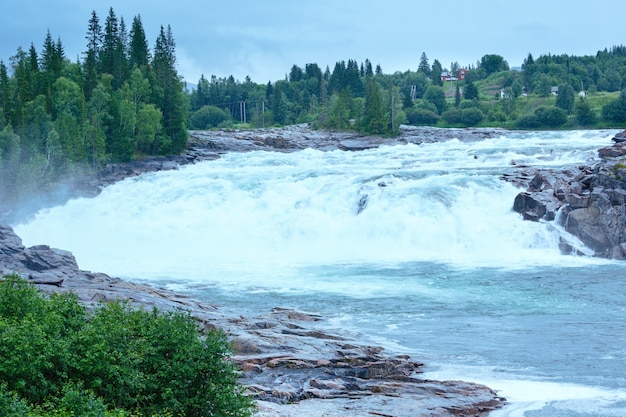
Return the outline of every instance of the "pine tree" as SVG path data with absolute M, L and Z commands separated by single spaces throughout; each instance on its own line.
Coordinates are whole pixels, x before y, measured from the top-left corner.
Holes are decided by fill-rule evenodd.
M 173 153 L 177 153 L 182 151 L 186 145 L 187 139 L 186 122 L 185 117 L 186 111 L 183 92 L 183 86 L 175 68 L 176 59 L 175 54 L 175 43 L 171 28 L 168 24 L 167 33 L 162 25 L 154 49 L 154 55 L 152 63 L 155 77 L 155 88 L 152 89 L 156 95 L 156 101 L 163 113 L 164 132 L 170 142 L 169 151 Z
M 365 76 L 368 77 L 372 76 L 374 75 L 371 62 L 370 63 L 369 59 L 366 59 L 365 64 Z
M 87 101 L 91 98 L 92 92 L 98 82 L 98 61 L 102 45 L 102 29 L 99 22 L 99 19 L 95 11 L 92 11 L 92 16 L 89 22 L 88 31 L 86 36 L 87 42 L 87 50 L 83 64 L 84 82 L 83 87 Z
M 7 67 L 1 59 L 0 62 L 0 129 L 3 128 L 9 119 L 9 113 L 11 106 L 11 94 L 10 83 L 8 75 Z M 2 156 L 0 153 L 0 159 Z
M 366 90 L 365 105 L 362 130 L 368 134 L 383 134 L 386 129 L 386 119 L 381 96 L 379 91 L 377 82 L 372 77 L 368 77 L 366 81 Z
M 115 53 L 117 49 L 117 44 L 119 40 L 118 33 L 118 22 L 115 14 L 113 8 L 110 8 L 105 23 L 102 47 L 100 51 L 100 55 L 99 59 L 101 67 L 100 72 L 114 75 L 114 69 Z
M 443 82 L 441 78 L 441 73 L 442 75 L 443 69 L 441 63 L 436 59 L 435 59 L 432 66 L 431 73 L 431 78 L 432 82 L 436 85 L 443 86 Z
M 421 56 L 420 61 L 418 67 L 418 72 L 424 73 L 427 77 L 430 77 L 431 72 L 429 62 L 425 52 L 423 52 Z
M 36 97 L 41 94 L 40 87 L 40 72 L 38 56 L 37 52 L 33 43 L 32 42 L 29 51 L 29 68 L 31 88 L 31 97 Z
M 479 96 L 478 90 L 471 80 L 467 80 L 469 81 L 466 81 L 466 85 L 464 93 L 464 98 L 467 100 L 476 100 L 480 97 Z
M 147 66 L 150 58 L 149 53 L 148 44 L 140 15 L 136 15 L 133 20 L 130 32 L 129 59 L 129 64 L 132 69 L 135 66 L 142 67 Z

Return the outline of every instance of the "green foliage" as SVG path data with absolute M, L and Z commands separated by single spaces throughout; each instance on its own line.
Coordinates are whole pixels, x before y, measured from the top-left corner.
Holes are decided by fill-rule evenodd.
M 552 106 L 541 106 L 535 109 L 534 114 L 524 116 L 519 118 L 517 122 L 518 127 L 526 129 L 531 129 L 544 127 L 545 128 L 555 128 L 561 126 L 567 122 L 567 113 L 562 109 Z
M 493 54 L 489 54 L 483 56 L 480 61 L 480 68 L 484 70 L 487 76 L 493 73 L 503 71 L 508 71 L 508 65 L 502 56 Z
M 579 125 L 584 126 L 589 126 L 594 125 L 597 121 L 597 117 L 595 113 L 589 104 L 587 100 L 578 100 L 574 107 L 574 115 L 576 120 Z
M 620 123 L 626 122 L 626 90 L 622 90 L 619 97 L 611 101 L 602 107 L 602 115 L 604 119 L 611 122 Z
M 433 126 L 437 124 L 440 118 L 438 114 L 430 110 L 417 108 L 406 109 L 406 116 L 409 124 L 414 125 L 428 125 Z
M 365 106 L 362 127 L 362 132 L 369 134 L 383 134 L 387 129 L 387 124 L 383 107 L 382 100 L 377 83 L 372 77 L 368 77 L 366 83 L 366 89 Z
M 28 190 L 35 192 L 63 180 L 63 176 L 84 167 L 99 169 L 104 162 L 132 160 L 138 154 L 155 154 L 178 153 L 185 148 L 187 140 L 187 101 L 180 78 L 176 71 L 175 44 L 170 27 L 161 30 L 153 54 L 149 51 L 140 17 L 135 16 L 129 37 L 123 17 L 118 18 L 111 7 L 103 26 L 94 10 L 88 23 L 87 46 L 82 62 L 71 62 L 65 56 L 61 40 L 55 41 L 48 31 L 40 54 L 32 44 L 28 52 L 19 48 L 11 61 L 12 73 L 10 77 L 5 64 L 0 61 L 0 130 L 10 127 L 12 136 L 16 134 L 19 147 L 5 145 L 0 154 L 0 169 L 12 173 L 2 172 L 2 203 L 15 201 Z M 31 167 L 31 173 L 20 167 Z
M 479 98 L 479 94 L 478 90 L 472 81 L 471 80 L 466 82 L 464 93 L 463 95 L 466 100 L 478 100 Z
M 573 88 L 568 84 L 564 84 L 559 87 L 558 94 L 556 98 L 556 106 L 564 110 L 569 114 L 571 114 L 573 110 L 574 106 L 575 98 L 575 93 Z
M 474 107 L 469 108 L 464 108 L 460 109 L 456 108 L 445 111 L 441 116 L 448 124 L 452 125 L 471 126 L 475 126 L 479 124 L 484 118 L 484 116 L 480 109 Z
M 212 105 L 205 105 L 192 114 L 190 120 L 190 128 L 200 130 L 216 127 L 230 118 L 228 114 L 224 110 Z
M 424 94 L 423 99 L 431 104 L 435 107 L 438 114 L 441 115 L 446 108 L 447 107 L 444 89 L 435 85 L 429 86 Z
M 0 280 L 0 415 L 24 415 L 27 408 L 36 416 L 130 416 L 131 412 L 140 415 L 196 415 L 249 416 L 252 410 L 251 399 L 243 395 L 234 364 L 227 360 L 230 350 L 224 333 L 211 331 L 202 338 L 195 322 L 187 313 L 179 312 L 143 311 L 122 302 L 105 303 L 91 313 L 79 304 L 75 295 L 68 294 L 46 297 L 17 275 L 11 274 Z

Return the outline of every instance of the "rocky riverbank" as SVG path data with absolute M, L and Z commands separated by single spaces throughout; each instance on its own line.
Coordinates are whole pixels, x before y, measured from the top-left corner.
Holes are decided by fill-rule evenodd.
M 433 381 L 420 378 L 423 365 L 410 357 L 387 354 L 382 348 L 362 344 L 354 337 L 329 328 L 322 316 L 278 307 L 259 315 L 251 316 L 228 314 L 218 306 L 204 304 L 183 295 L 166 290 L 113 278 L 107 275 L 80 270 L 71 252 L 40 245 L 26 248 L 10 227 L 0 225 L 0 274 L 18 272 L 45 293 L 72 291 L 88 306 L 116 299 L 124 299 L 148 308 L 153 306 L 163 310 L 187 309 L 197 320 L 202 329 L 222 328 L 233 343 L 234 357 L 243 370 L 241 381 L 258 402 L 259 417 L 324 416 L 483 416 L 505 404 L 505 400 L 488 387 L 463 381 Z
M 518 172 L 512 175 L 502 176 L 504 180 L 510 181 L 526 189 L 517 195 L 513 204 L 514 210 L 522 214 L 525 220 L 554 222 L 580 240 L 592 252 L 584 254 L 619 260 L 626 260 L 626 164 L 626 130 L 613 137 L 614 145 L 597 150 L 600 161 L 591 166 L 576 166 L 561 170 L 519 168 Z M 560 240 L 560 250 L 566 254 L 577 254 L 581 252 L 572 241 Z
M 368 346 L 358 342 L 358 335 L 350 336 L 329 328 L 323 317 L 279 307 L 256 316 L 231 315 L 218 306 L 203 304 L 182 295 L 165 290 L 128 282 L 102 274 L 79 270 L 72 253 L 43 245 L 26 248 L 9 227 L 0 226 L 0 273 L 18 271 L 45 292 L 74 291 L 82 302 L 89 304 L 121 298 L 149 307 L 164 309 L 188 309 L 204 329 L 218 327 L 225 330 L 233 343 L 236 360 L 243 369 L 242 382 L 259 402 L 260 416 L 357 416 L 368 415 L 391 416 L 481 416 L 505 404 L 505 400 L 485 386 L 459 381 L 430 381 L 420 378 L 422 364 L 406 356 L 393 356 L 374 346 Z M 512 203 L 513 208 L 530 221 L 557 221 L 592 249 L 594 255 L 620 259 L 626 258 L 625 232 L 626 218 L 626 166 L 622 165 L 626 149 L 618 134 L 615 146 L 598 151 L 602 160 L 595 166 L 582 166 L 556 171 L 517 167 L 517 173 L 502 178 L 525 188 Z M 81 186 L 68 192 L 68 197 L 97 194 L 102 188 L 117 181 L 148 172 L 177 169 L 182 165 L 220 158 L 221 154 L 229 152 L 270 151 L 291 152 L 306 148 L 329 150 L 359 151 L 387 144 L 428 143 L 455 138 L 464 141 L 478 140 L 507 134 L 499 129 L 447 129 L 406 127 L 399 138 L 364 137 L 356 134 L 319 131 L 301 125 L 296 126 L 248 131 L 192 131 L 189 149 L 184 155 L 141 160 L 130 163 L 109 165 L 96 176 L 80 182 Z M 560 248 L 566 253 L 576 252 L 576 245 L 564 240 Z
M 378 147 L 382 145 L 391 145 L 431 143 L 455 138 L 461 140 L 479 140 L 505 134 L 505 130 L 488 128 L 464 129 L 449 129 L 426 127 L 402 126 L 400 135 L 392 138 L 385 138 L 378 136 L 366 136 L 353 132 L 342 132 L 315 130 L 304 124 L 276 128 L 236 130 L 190 131 L 189 147 L 184 155 L 176 156 L 148 158 L 128 163 L 110 164 L 103 169 L 92 184 L 93 192 L 105 186 L 128 177 L 140 175 L 147 172 L 175 169 L 182 165 L 217 159 L 223 154 L 233 152 L 267 151 L 280 152 L 292 152 L 309 148 L 327 151 L 337 150 L 350 151 L 359 151 Z

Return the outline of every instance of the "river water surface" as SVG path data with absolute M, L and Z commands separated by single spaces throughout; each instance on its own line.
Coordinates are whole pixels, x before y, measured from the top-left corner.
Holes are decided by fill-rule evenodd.
M 408 353 L 427 364 L 427 378 L 460 379 L 486 383 L 511 402 L 493 416 L 626 416 L 626 263 L 559 254 L 559 237 L 586 251 L 577 241 L 549 223 L 524 222 L 511 208 L 518 189 L 499 178 L 523 165 L 555 168 L 594 161 L 597 149 L 610 144 L 614 131 L 567 131 L 561 132 L 521 133 L 473 142 L 448 141 L 430 144 L 383 147 L 361 152 L 323 151 L 230 153 L 217 160 L 125 180 L 109 187 L 95 198 L 70 200 L 66 205 L 41 211 L 30 222 L 14 226 L 26 245 L 47 244 L 74 252 L 80 268 L 164 286 L 241 313 L 266 312 L 277 305 L 325 315 L 329 326 L 397 353 Z

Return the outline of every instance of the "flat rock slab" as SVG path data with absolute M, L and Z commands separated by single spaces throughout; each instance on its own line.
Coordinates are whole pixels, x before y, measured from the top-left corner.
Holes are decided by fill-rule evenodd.
M 0 226 L 0 274 L 17 272 L 45 293 L 74 291 L 82 303 L 91 308 L 99 303 L 119 299 L 128 300 L 143 308 L 155 307 L 164 311 L 184 309 L 197 319 L 200 330 L 222 329 L 231 340 L 234 354 L 233 359 L 242 369 L 241 382 L 258 402 L 260 416 L 364 416 L 482 416 L 506 403 L 495 391 L 482 385 L 459 381 L 434 381 L 420 379 L 423 364 L 405 355 L 396 356 L 386 353 L 381 347 L 365 345 L 354 336 L 329 327 L 322 316 L 285 308 L 275 308 L 268 312 L 249 316 L 230 314 L 220 307 L 199 302 L 187 296 L 163 289 L 126 281 L 103 274 L 80 270 L 72 253 L 42 245 L 26 248 L 10 227 Z

